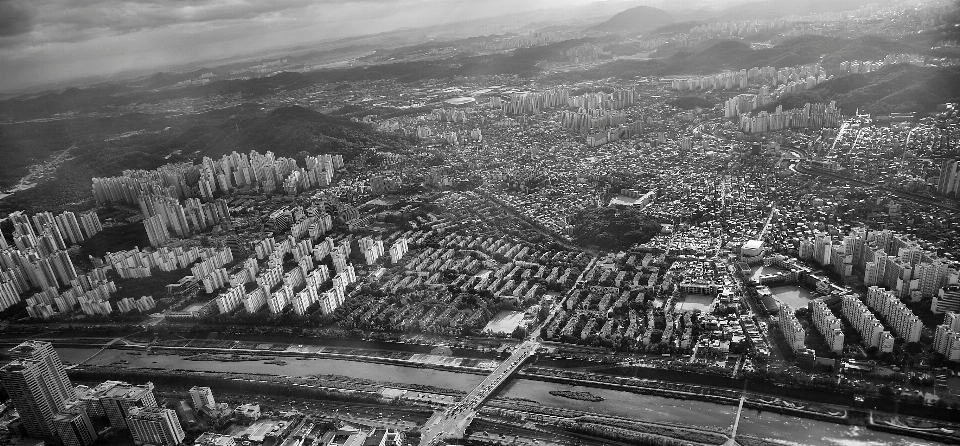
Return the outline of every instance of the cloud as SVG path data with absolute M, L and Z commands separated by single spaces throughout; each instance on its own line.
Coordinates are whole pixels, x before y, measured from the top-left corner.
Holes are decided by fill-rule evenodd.
M 308 0 L 278 0 L 262 1 L 240 0 L 0 0 L 0 47 L 23 45 L 37 45 L 54 42 L 73 42 L 91 39 L 111 34 L 119 34 L 194 23 L 211 24 L 228 21 L 253 20 L 269 15 L 292 14 L 296 11 L 318 3 Z M 3 38 L 31 32 L 36 32 L 29 40 Z
M 29 32 L 32 28 L 32 24 L 33 18 L 30 10 L 14 0 L 0 0 L 0 37 L 13 36 Z
M 593 0 L 211 0 L 0 0 L 0 91 L 12 91 L 34 85 L 47 84 L 89 76 L 111 75 L 132 70 L 157 70 L 345 37 L 373 34 L 404 28 L 416 28 L 555 6 L 559 3 L 585 3 Z

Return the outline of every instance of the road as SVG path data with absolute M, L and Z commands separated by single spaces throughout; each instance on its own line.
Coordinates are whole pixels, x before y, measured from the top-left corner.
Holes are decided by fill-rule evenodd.
M 763 238 L 766 234 L 770 226 L 775 215 L 776 215 L 777 209 L 775 205 L 771 203 L 771 211 L 766 222 L 756 239 L 759 240 L 763 240 Z
M 479 408 L 525 361 L 539 349 L 540 343 L 534 340 L 527 340 L 517 346 L 508 358 L 504 361 L 476 387 L 461 400 L 441 411 L 435 413 L 427 422 L 421 430 L 421 446 L 436 445 L 442 440 L 463 438 L 467 427 L 476 415 Z

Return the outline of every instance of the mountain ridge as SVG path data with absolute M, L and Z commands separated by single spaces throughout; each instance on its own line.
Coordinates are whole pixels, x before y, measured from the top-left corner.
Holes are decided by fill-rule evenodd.
M 757 109 L 756 112 L 775 110 L 778 105 L 785 109 L 800 108 L 807 103 L 822 103 L 836 101 L 839 108 L 849 115 L 858 110 L 877 114 L 895 112 L 930 112 L 940 103 L 960 101 L 960 67 L 923 67 L 907 64 L 895 64 L 866 74 L 854 74 L 832 79 L 804 92 L 785 95 L 774 102 Z
M 593 31 L 619 33 L 637 33 L 659 28 L 673 23 L 676 21 L 672 15 L 664 10 L 647 6 L 638 6 L 619 12 L 606 21 L 589 28 L 586 30 Z

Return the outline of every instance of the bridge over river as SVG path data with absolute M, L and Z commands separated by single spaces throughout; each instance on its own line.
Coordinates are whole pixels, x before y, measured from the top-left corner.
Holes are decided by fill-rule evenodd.
M 540 343 L 535 340 L 527 340 L 515 347 L 510 356 L 505 360 L 475 388 L 461 400 L 442 411 L 436 412 L 427 422 L 421 430 L 421 446 L 435 445 L 446 439 L 462 438 L 480 406 L 490 397 L 521 367 L 523 363 L 539 349 Z

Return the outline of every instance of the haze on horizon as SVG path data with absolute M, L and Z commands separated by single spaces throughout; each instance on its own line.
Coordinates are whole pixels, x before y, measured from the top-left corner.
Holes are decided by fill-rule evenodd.
M 263 1 L 242 0 L 0 0 L 0 92 L 7 93 L 95 76 L 106 76 L 136 70 L 153 70 L 252 54 L 262 51 L 407 28 L 417 28 L 542 9 L 586 5 L 597 0 L 278 0 Z M 688 0 L 663 3 L 678 6 L 741 4 L 744 0 Z
M 153 69 L 244 55 L 270 49 L 407 28 L 413 28 L 553 6 L 584 4 L 591 0 L 470 1 L 428 0 L 278 0 L 263 1 L 242 0 L 0 0 L 0 91 L 6 92 L 90 76 L 102 76 L 130 70 Z

